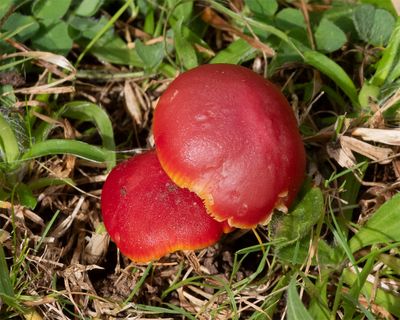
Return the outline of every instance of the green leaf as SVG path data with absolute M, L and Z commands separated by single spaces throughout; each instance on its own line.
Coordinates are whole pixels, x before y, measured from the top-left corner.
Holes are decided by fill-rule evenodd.
M 144 64 L 141 66 L 150 71 L 155 70 L 161 63 L 164 57 L 164 46 L 162 42 L 150 45 L 144 45 L 138 38 L 135 42 L 135 49 L 138 55 Z
M 286 33 L 292 38 L 300 42 L 304 46 L 309 46 L 309 39 L 307 35 L 307 29 L 306 25 L 304 21 L 304 17 L 299 9 L 289 8 L 285 8 L 278 12 L 275 18 L 277 28 L 278 27 Z
M 39 32 L 35 36 L 32 40 L 32 43 L 35 48 L 40 50 L 53 52 L 60 54 L 66 54 L 71 50 L 73 42 L 68 32 L 68 25 L 64 21 L 60 21 L 55 23 L 48 26 L 42 26 Z
M 115 36 L 107 41 L 102 41 L 95 44 L 90 48 L 89 52 L 95 56 L 101 61 L 102 60 L 112 63 L 137 67 L 143 67 L 143 63 L 141 59 L 138 55 L 136 50 L 132 50 L 128 48 L 126 43 L 119 37 Z
M 323 196 L 321 190 L 318 188 L 310 188 L 305 195 L 292 211 L 286 214 L 280 213 L 274 214 L 271 223 L 273 231 L 272 232 L 274 241 L 280 241 L 289 244 L 299 240 L 309 234 L 312 228 L 317 222 L 323 213 L 324 205 Z
M 247 6 L 253 13 L 262 17 L 269 16 L 271 16 L 275 14 L 278 8 L 278 4 L 276 0 L 267 0 L 269 1 L 263 0 L 245 0 L 245 3 Z
M 374 85 L 378 86 L 382 86 L 386 81 L 390 83 L 396 80 L 400 75 L 400 62 L 398 58 L 400 51 L 400 17 L 398 17 L 396 23 L 395 27 L 390 38 L 387 46 L 384 50 L 381 58 L 378 62 L 376 71 L 371 81 Z
M 290 8 L 286 8 L 279 11 L 276 16 L 276 22 L 277 26 L 281 29 L 289 32 L 293 29 L 296 28 L 304 30 L 306 30 L 306 26 L 303 15 L 299 9 Z
M 57 20 L 62 18 L 66 13 L 70 6 L 72 0 L 36 0 L 32 6 L 32 12 L 35 17 L 39 19 L 53 20 Z
M 375 259 L 377 255 L 377 251 L 372 251 L 361 272 L 357 273 L 357 280 L 353 284 L 347 294 L 348 297 L 350 297 L 349 301 L 344 301 L 343 305 L 344 311 L 344 319 L 353 319 L 353 316 L 356 309 L 352 302 L 353 301 L 359 301 L 360 292 L 372 270 L 375 264 Z
M 306 262 L 309 256 L 310 250 L 310 244 L 311 240 L 309 236 L 307 236 L 296 242 L 289 245 L 283 246 L 276 246 L 275 251 L 276 256 L 281 260 L 288 263 L 293 264 L 302 264 Z M 322 239 L 318 241 L 317 251 L 317 255 L 318 259 L 314 256 L 311 262 L 313 266 L 319 265 L 319 266 L 323 265 L 327 266 L 328 265 L 333 266 L 338 265 L 343 257 L 343 252 L 340 247 L 334 247 L 330 246 L 327 242 Z
M 24 41 L 33 36 L 39 29 L 39 24 L 32 16 L 28 16 L 17 13 L 13 13 L 6 21 L 3 27 L 5 31 L 13 31 L 21 29 L 16 35 L 19 41 Z
M 365 281 L 362 287 L 361 291 L 365 297 L 369 298 L 373 297 L 374 304 L 382 307 L 396 317 L 400 319 L 400 297 L 391 293 L 393 292 L 375 286 L 372 282 Z M 359 280 L 359 276 L 351 271 L 347 268 L 343 269 L 342 277 L 344 282 L 349 285 L 350 288 L 354 286 Z
M 388 11 L 394 16 L 398 15 L 394 6 L 395 5 L 393 5 L 396 0 L 362 0 L 359 2 L 366 4 L 371 4 L 379 8 L 384 9 Z
M 113 130 L 111 121 L 106 111 L 96 104 L 84 101 L 74 101 L 68 103 L 64 105 L 59 114 L 59 116 L 66 116 L 75 119 L 83 121 L 89 121 L 95 124 L 103 141 L 103 146 L 107 149 L 111 151 L 115 151 L 115 146 Z
M 335 62 L 323 54 L 316 51 L 309 50 L 309 51 L 304 52 L 304 61 L 308 64 L 314 67 L 323 73 L 336 83 L 346 94 L 349 98 L 355 108 L 359 107 L 358 99 L 357 90 L 353 82 L 344 70 Z
M 108 150 L 79 141 L 73 140 L 53 139 L 48 140 L 44 141 L 34 144 L 27 152 L 25 152 L 21 158 L 22 161 L 34 159 L 39 157 L 58 154 L 70 154 L 90 161 L 103 163 L 107 163 L 111 161 L 114 155 Z
M 14 0 L 4 0 L 0 1 L 0 19 L 2 19 L 6 14 L 11 6 L 14 2 Z
M 330 53 L 339 49 L 344 45 L 347 40 L 346 36 L 343 31 L 332 22 L 325 18 L 323 18 L 317 28 L 315 32 L 315 37 L 317 48 L 322 51 Z
M 298 43 L 296 43 L 289 37 L 288 37 L 286 33 L 275 27 L 269 24 L 263 23 L 249 18 L 243 17 L 243 15 L 236 13 L 228 9 L 222 5 L 215 1 L 211 1 L 211 6 L 216 10 L 224 14 L 233 19 L 236 19 L 264 32 L 272 34 L 289 45 L 295 50 L 302 56 L 302 52 L 299 50 Z M 285 27 L 283 30 L 287 30 Z
M 300 298 L 296 288 L 296 276 L 293 276 L 292 279 L 289 284 L 287 292 L 288 292 L 287 309 L 287 319 L 290 320 L 312 320 L 311 316 L 305 307 Z
M 192 14 L 193 8 L 193 1 L 172 0 L 167 0 L 168 6 L 171 11 L 172 9 L 172 16 L 176 18 L 177 19 L 182 19 L 182 21 L 186 22 L 190 20 Z
M 43 177 L 45 178 L 40 178 L 29 182 L 28 186 L 32 191 L 36 190 L 51 186 L 66 185 L 74 186 L 75 184 L 73 180 L 69 178 L 65 178 L 47 177 Z
M 359 93 L 359 100 L 361 107 L 366 108 L 370 107 L 369 106 L 371 101 L 375 101 L 376 102 L 378 98 L 381 91 L 379 87 L 370 83 L 369 81 L 365 81 Z
M 3 246 L 0 242 L 0 294 L 3 294 L 12 297 L 14 296 L 14 292 L 12 284 L 9 273 L 9 269 L 7 264 L 3 247 Z
M 78 6 L 75 10 L 75 14 L 80 15 L 78 16 L 90 17 L 94 15 L 99 9 L 103 3 L 105 1 L 103 0 L 84 0 L 80 2 Z
M 83 50 L 76 60 L 75 67 L 77 67 L 80 63 L 83 58 L 95 45 L 110 29 L 111 31 L 114 24 L 130 5 L 132 5 L 133 0 L 126 0 L 126 1 L 111 18 L 96 34 L 90 41 Z
M 20 183 L 16 186 L 16 191 L 19 201 L 20 204 L 28 208 L 33 210 L 36 206 L 37 204 L 37 200 L 35 196 L 33 195 L 32 191 L 26 184 Z
M 59 116 L 66 116 L 71 118 L 83 121 L 88 121 L 94 123 L 102 139 L 104 148 L 111 151 L 114 156 L 114 162 L 109 164 L 113 167 L 115 164 L 115 148 L 114 135 L 111 121 L 106 112 L 102 108 L 95 104 L 89 102 L 81 101 L 74 101 L 66 104 L 60 111 Z
M 242 39 L 239 39 L 231 43 L 230 43 L 228 47 L 218 52 L 214 58 L 209 63 L 221 63 L 240 64 L 253 58 L 257 50 L 249 44 L 249 43 Z
M 12 164 L 19 156 L 19 149 L 18 142 L 15 135 L 13 131 L 6 120 L 0 112 L 0 155 L 8 164 Z
M 364 247 L 375 244 L 387 244 L 391 242 L 400 242 L 400 218 L 399 220 L 400 212 L 400 194 L 396 194 L 379 208 L 366 223 L 349 241 L 349 246 L 352 252 L 355 252 Z
M 179 18 L 179 21 L 175 24 L 173 29 L 174 31 L 174 35 L 175 49 L 177 54 L 177 58 L 179 59 L 181 65 L 182 65 L 188 70 L 198 66 L 198 62 L 196 52 L 194 48 L 188 40 L 184 36 L 182 30 L 182 26 L 183 20 Z
M 353 21 L 360 38 L 366 42 L 375 46 L 379 46 L 384 45 L 387 43 L 392 32 L 395 24 L 395 20 L 393 16 L 387 11 L 382 9 L 377 9 L 371 5 L 367 4 L 365 5 L 361 5 L 356 7 L 354 11 L 353 17 Z

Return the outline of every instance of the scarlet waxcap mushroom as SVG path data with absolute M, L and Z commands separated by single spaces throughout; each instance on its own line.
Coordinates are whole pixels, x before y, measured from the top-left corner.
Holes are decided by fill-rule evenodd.
M 103 186 L 101 199 L 102 213 L 105 226 L 111 238 L 123 254 L 136 262 L 146 262 L 157 259 L 176 250 L 193 250 L 203 248 L 213 244 L 218 241 L 225 227 L 208 215 L 201 199 L 195 194 L 186 189 L 182 189 L 176 186 L 165 173 L 160 165 L 155 152 L 151 151 L 134 157 L 116 166 L 110 173 Z
M 241 228 L 250 228 L 267 221 L 275 207 L 289 206 L 299 189 L 305 174 L 305 151 L 294 114 L 288 102 L 276 86 L 250 70 L 240 66 L 225 64 L 201 65 L 182 74 L 173 81 L 161 97 L 155 110 L 153 128 L 157 154 L 163 168 L 177 185 L 188 188 L 200 196 L 204 201 L 209 213 L 219 221 L 228 221 L 229 225 Z

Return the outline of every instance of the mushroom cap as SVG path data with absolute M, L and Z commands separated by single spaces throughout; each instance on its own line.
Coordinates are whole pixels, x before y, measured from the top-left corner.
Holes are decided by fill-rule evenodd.
M 226 221 L 233 227 L 250 228 L 266 221 L 276 207 L 289 206 L 299 189 L 305 174 L 305 151 L 294 114 L 287 100 L 275 85 L 245 67 L 227 64 L 213 64 L 200 66 L 182 74 L 174 80 L 160 98 L 155 111 L 153 129 L 157 153 L 162 166 L 173 181 L 181 187 L 186 187 L 200 196 L 204 201 L 208 212 L 219 221 Z
M 203 248 L 213 244 L 218 241 L 223 232 L 224 226 L 209 216 L 206 211 L 202 200 L 195 194 L 186 189 L 182 189 L 176 186 L 165 173 L 160 165 L 155 152 L 151 151 L 131 158 L 115 167 L 110 173 L 103 186 L 101 199 L 102 213 L 105 226 L 110 236 L 122 253 L 135 262 L 146 262 L 157 259 L 176 250 L 193 250 Z

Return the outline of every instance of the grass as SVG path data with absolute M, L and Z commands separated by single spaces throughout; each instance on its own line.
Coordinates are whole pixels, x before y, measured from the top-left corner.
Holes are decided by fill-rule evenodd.
M 183 319 L 392 319 L 400 318 L 400 201 L 399 192 L 400 170 L 399 154 L 400 20 L 395 8 L 399 1 L 250 1 L 180 0 L 74 1 L 25 1 L 3 0 L 0 7 L 0 319 L 110 319 L 118 318 Z M 276 213 L 269 225 L 259 226 L 255 232 L 234 231 L 212 247 L 194 252 L 177 252 L 148 264 L 135 264 L 120 254 L 109 238 L 102 223 L 100 203 L 101 188 L 108 171 L 120 161 L 153 146 L 151 131 L 152 113 L 159 97 L 176 74 L 201 64 L 218 62 L 241 64 L 279 84 L 295 111 L 307 151 L 307 178 L 296 202 L 288 215 Z

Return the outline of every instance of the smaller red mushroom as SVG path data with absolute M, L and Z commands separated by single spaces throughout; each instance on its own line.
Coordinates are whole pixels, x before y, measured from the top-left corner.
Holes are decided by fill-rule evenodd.
M 121 252 L 135 262 L 146 262 L 158 259 L 167 254 L 179 250 L 192 250 L 204 248 L 217 242 L 224 231 L 229 231 L 228 226 L 216 221 L 208 215 L 201 199 L 195 194 L 186 189 L 182 189 L 175 185 L 165 173 L 161 167 L 155 152 L 151 151 L 134 157 L 116 166 L 110 173 L 103 187 L 101 199 L 102 211 L 105 227 Z

